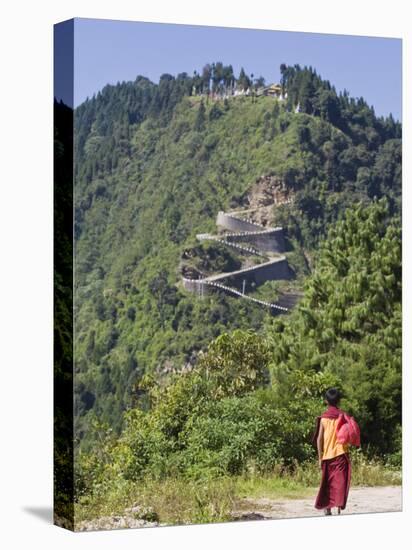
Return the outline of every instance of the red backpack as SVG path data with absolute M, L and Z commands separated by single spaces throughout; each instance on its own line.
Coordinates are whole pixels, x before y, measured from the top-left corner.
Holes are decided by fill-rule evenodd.
M 336 426 L 337 437 L 337 441 L 342 444 L 347 444 L 358 447 L 360 446 L 360 429 L 355 419 L 346 413 L 339 414 L 338 420 Z

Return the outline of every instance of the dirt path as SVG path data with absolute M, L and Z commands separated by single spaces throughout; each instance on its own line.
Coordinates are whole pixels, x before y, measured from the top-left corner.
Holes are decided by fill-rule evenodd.
M 301 499 L 275 500 L 267 498 L 254 499 L 245 498 L 240 501 L 238 509 L 232 513 L 233 520 L 258 520 L 322 516 L 323 512 L 315 509 L 313 505 L 316 494 L 316 488 L 312 497 Z M 402 488 L 398 486 L 387 486 L 385 487 L 361 487 L 351 488 L 346 509 L 341 513 L 345 515 L 349 514 L 383 512 L 402 511 Z M 103 517 L 88 521 L 83 521 L 76 525 L 76 531 L 87 531 L 143 527 L 153 527 L 159 525 L 167 525 L 154 520 L 150 521 L 135 518 L 136 511 L 141 513 L 141 508 L 138 506 L 134 508 L 126 509 L 124 515 Z M 336 509 L 332 512 L 336 514 Z
M 310 517 L 323 515 L 324 512 L 314 509 L 314 501 L 316 494 L 312 498 L 281 500 L 274 500 L 267 498 L 254 499 L 244 498 L 241 502 L 240 509 L 234 513 L 234 517 L 239 520 L 258 519 L 276 519 L 298 517 Z M 346 509 L 341 514 L 367 513 L 397 511 L 401 511 L 402 507 L 402 488 L 399 486 L 388 486 L 384 487 L 355 487 L 350 490 Z M 335 508 L 332 513 L 337 513 Z

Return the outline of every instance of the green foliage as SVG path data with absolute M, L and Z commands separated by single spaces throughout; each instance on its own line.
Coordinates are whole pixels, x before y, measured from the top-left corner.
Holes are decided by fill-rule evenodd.
M 230 334 L 223 334 L 211 343 L 206 354 L 202 354 L 199 359 L 196 368 L 204 372 L 208 382 L 210 395 L 214 400 L 226 396 L 241 396 L 254 390 L 263 385 L 267 376 L 268 349 L 264 341 L 258 336 L 252 332 L 243 332 L 238 330 Z
M 195 124 L 194 129 L 199 132 L 203 130 L 204 129 L 205 121 L 205 112 L 206 112 L 204 104 L 202 100 L 199 106 L 197 114 L 195 121 Z
M 271 330 L 273 350 L 272 374 L 287 396 L 294 388 L 297 377 L 330 375 L 330 385 L 340 385 L 346 398 L 344 404 L 357 418 L 361 427 L 363 443 L 382 453 L 394 453 L 400 449 L 398 429 L 401 419 L 401 240 L 399 219 L 389 217 L 388 201 L 380 201 L 366 208 L 362 206 L 347 212 L 345 219 L 332 228 L 320 252 L 315 273 L 307 280 L 305 296 L 295 313 L 287 320 L 275 321 Z
M 211 99 L 209 91 L 218 94 L 250 86 L 250 78 L 243 70 L 236 80 L 232 67 L 217 63 L 205 66 L 201 74 L 162 75 L 158 85 L 141 76 L 132 82 L 109 86 L 75 110 L 75 317 L 76 329 L 75 350 L 76 434 L 84 451 L 91 449 L 90 424 L 95 415 L 120 434 L 125 410 L 138 406 L 145 410 L 149 405 L 149 393 L 141 388 L 142 377 L 149 373 L 162 380 L 168 372 L 194 366 L 200 351 L 221 334 L 238 328 L 259 331 L 271 318 L 265 310 L 218 292 L 201 300 L 180 288 L 182 252 L 196 248 L 201 254 L 187 263 L 198 271 L 237 268 L 239 257 L 214 243 L 194 247 L 195 234 L 213 229 L 217 211 L 238 206 L 254 182 L 263 174 L 276 175 L 293 198 L 293 203 L 274 209 L 272 221 L 286 227 L 289 259 L 300 283 L 313 266 L 314 254 L 331 225 L 360 202 L 365 208 L 376 197 L 388 197 L 388 217 L 400 212 L 401 172 L 400 126 L 391 119 L 377 119 L 365 102 L 337 96 L 329 84 L 307 69 L 283 69 L 282 85 L 288 90 L 288 103 L 268 97 Z M 334 340 L 326 323 L 336 323 L 339 307 L 334 307 L 321 322 L 319 343 L 306 338 L 307 351 L 298 346 L 296 359 L 287 359 L 293 366 L 301 361 L 320 365 L 318 345 L 324 350 Z M 349 306 L 355 320 L 347 319 L 338 331 L 357 332 L 365 317 L 360 304 Z M 380 416 L 396 401 L 397 373 L 385 378 L 392 395 L 387 404 L 378 405 Z M 372 351 L 356 355 L 358 365 L 375 361 Z M 271 300 L 279 291 L 267 285 L 261 295 Z M 300 315 L 310 325 L 313 311 L 301 311 Z M 295 101 L 301 104 L 302 112 L 294 114 Z M 348 353 L 342 343 L 336 346 L 340 354 Z M 378 291 L 369 301 L 384 299 Z M 345 268 L 343 257 L 336 273 Z M 381 332 L 375 340 L 384 346 Z M 388 340 L 395 338 L 390 331 L 384 336 Z
M 339 95 L 329 81 L 322 80 L 311 67 L 302 68 L 298 65 L 288 66 L 282 63 L 281 68 L 282 77 L 281 82 L 282 86 L 287 93 L 287 102 L 290 109 L 299 105 L 301 112 L 320 117 L 337 127 L 354 139 L 356 145 L 363 142 L 369 149 L 375 149 L 389 139 L 397 139 L 401 137 L 401 125 L 395 122 L 392 116 L 377 118 L 372 107 L 369 107 L 363 98 L 356 99 L 350 98 L 346 89 Z
M 212 107 L 209 112 L 209 120 L 211 121 L 216 120 L 222 116 L 223 114 L 222 110 L 221 109 L 218 104 L 219 103 L 214 103 Z
M 144 485 L 158 479 L 167 484 L 174 479 L 185 479 L 192 483 L 207 483 L 212 479 L 239 476 L 261 476 L 277 470 L 283 480 L 291 478 L 299 486 L 312 486 L 318 478 L 314 449 L 311 442 L 315 418 L 323 409 L 322 396 L 328 387 L 337 385 L 344 393 L 343 408 L 355 416 L 361 427 L 363 451 L 353 451 L 354 483 L 366 485 L 400 482 L 399 472 L 401 445 L 401 322 L 400 224 L 398 219 L 389 216 L 388 202 L 382 199 L 366 208 L 361 207 L 347 212 L 345 218 L 333 227 L 321 249 L 315 271 L 307 281 L 303 300 L 292 316 L 279 318 L 268 324 L 266 337 L 249 331 L 236 331 L 218 336 L 198 358 L 193 370 L 174 376 L 166 386 L 151 378 L 146 378 L 145 385 L 150 397 L 150 408 L 145 412 L 136 408 L 125 413 L 125 427 L 119 438 L 113 438 L 110 431 L 100 441 L 97 452 L 79 456 L 78 494 L 92 494 L 94 499 L 111 491 L 111 487 L 138 481 Z M 220 499 L 207 491 L 194 509 L 208 510 L 211 503 Z
M 145 518 L 157 518 L 161 523 L 172 524 L 206 523 L 227 521 L 231 519 L 230 513 L 234 504 L 235 494 L 235 485 L 231 479 L 207 480 L 193 480 L 174 478 L 170 478 L 161 481 L 146 479 L 144 483 L 126 482 L 113 482 L 105 493 L 84 496 L 76 506 L 76 522 L 114 514 L 123 514 L 126 506 L 134 506 L 138 503 L 139 508 L 148 512 Z
M 94 492 L 98 492 L 105 479 L 137 480 L 148 477 L 158 479 L 175 476 L 197 479 L 245 473 L 249 471 L 267 472 L 277 464 L 293 464 L 295 460 L 304 461 L 314 456 L 309 436 L 313 429 L 314 418 L 320 409 L 322 391 L 330 384 L 330 377 L 314 374 L 297 381 L 287 401 L 280 396 L 277 388 L 270 387 L 267 377 L 268 348 L 262 338 L 250 332 L 235 331 L 232 335 L 222 335 L 213 342 L 192 371 L 178 375 L 165 387 L 152 380 L 148 385 L 151 405 L 149 412 L 136 409 L 125 412 L 125 428 L 117 441 L 110 436 L 102 442 L 99 457 L 89 458 L 87 454 L 79 456 L 80 479 L 93 480 L 93 476 L 87 473 L 95 466 Z
M 290 469 L 277 464 L 271 471 L 264 474 L 251 471 L 246 474 L 237 476 L 225 476 L 215 479 L 206 477 L 194 479 L 170 477 L 162 480 L 146 479 L 142 482 L 137 483 L 133 481 L 112 482 L 104 493 L 96 493 L 82 497 L 76 507 L 76 522 L 103 516 L 123 514 L 126 507 L 139 505 L 139 517 L 156 518 L 162 523 L 179 524 L 227 521 L 233 519 L 233 512 L 245 509 L 249 511 L 253 500 L 268 499 L 273 501 L 309 497 L 313 498 L 318 486 L 320 471 L 316 460 L 309 463 L 295 464 Z M 352 452 L 352 477 L 351 484 L 355 486 L 373 486 L 400 485 L 402 480 L 400 471 L 392 468 L 378 460 L 368 460 L 360 451 Z

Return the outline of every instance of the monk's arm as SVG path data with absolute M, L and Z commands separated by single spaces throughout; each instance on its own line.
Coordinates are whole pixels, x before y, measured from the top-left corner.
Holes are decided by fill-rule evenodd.
M 319 465 L 321 465 L 323 450 L 324 429 L 322 422 L 320 422 L 319 431 L 317 439 L 317 447 L 318 453 Z

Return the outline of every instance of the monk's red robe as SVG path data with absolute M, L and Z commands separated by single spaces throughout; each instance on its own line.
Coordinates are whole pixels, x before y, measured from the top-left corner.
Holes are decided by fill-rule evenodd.
M 322 476 L 318 494 L 315 503 L 315 508 L 320 509 L 338 507 L 345 510 L 349 491 L 351 475 L 351 464 L 347 453 L 338 455 L 334 458 L 326 460 L 322 460 Z M 319 431 L 321 418 L 336 419 L 342 412 L 339 408 L 330 406 L 321 416 L 317 418 L 316 428 L 312 440 L 315 444 Z

